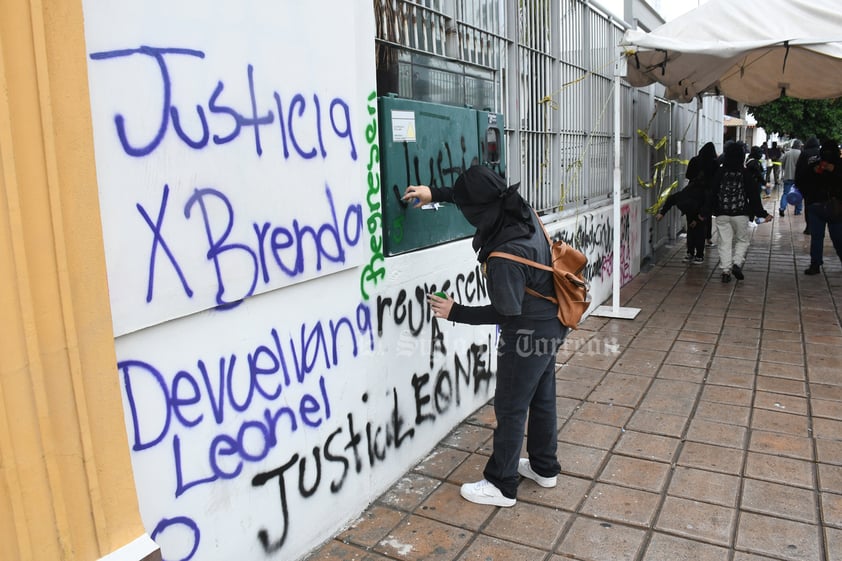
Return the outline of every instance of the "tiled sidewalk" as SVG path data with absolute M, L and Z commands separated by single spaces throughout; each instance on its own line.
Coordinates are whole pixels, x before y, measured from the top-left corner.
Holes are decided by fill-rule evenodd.
M 683 239 L 622 290 L 623 305 L 642 309 L 633 321 L 589 317 L 569 338 L 558 359 L 559 456 L 563 471 L 556 489 L 544 489 L 527 480 L 521 483 L 517 505 L 509 509 L 471 504 L 459 497 L 459 484 L 479 479 L 489 451 L 494 415 L 488 404 L 455 429 L 434 451 L 374 504 L 353 525 L 310 555 L 309 560 L 385 561 L 766 561 L 771 560 L 842 561 L 842 335 L 838 306 L 842 293 L 842 268 L 827 241 L 824 274 L 809 277 L 802 274 L 809 261 L 802 217 L 790 215 L 755 228 L 743 281 L 720 282 L 715 248 L 702 266 L 681 263 Z

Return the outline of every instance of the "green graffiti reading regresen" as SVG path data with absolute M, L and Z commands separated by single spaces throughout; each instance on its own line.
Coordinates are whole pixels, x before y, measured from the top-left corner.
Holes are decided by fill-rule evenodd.
M 360 281 L 361 294 L 364 300 L 369 300 L 369 294 L 366 287 L 368 283 L 376 286 L 379 281 L 385 278 L 385 259 L 383 249 L 381 200 L 381 187 L 379 163 L 380 157 L 376 100 L 376 92 L 372 91 L 367 100 L 367 109 L 371 119 L 365 129 L 365 137 L 368 148 L 369 156 L 367 167 L 367 183 L 368 187 L 366 197 L 369 213 L 367 220 L 367 229 L 369 233 L 371 256 L 369 263 L 362 270 Z M 375 266 L 381 261 L 381 266 Z

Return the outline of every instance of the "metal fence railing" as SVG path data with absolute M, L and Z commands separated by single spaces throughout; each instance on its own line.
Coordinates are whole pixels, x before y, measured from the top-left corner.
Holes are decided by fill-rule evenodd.
M 636 132 L 658 121 L 658 135 L 665 129 L 672 153 L 680 140 L 684 156 L 712 138 L 717 128 L 716 118 L 695 119 L 696 104 L 656 103 L 651 91 L 634 89 L 623 83 L 621 90 L 621 123 L 613 123 L 612 100 L 615 65 L 621 54 L 619 43 L 626 26 L 585 0 L 374 0 L 377 35 L 378 65 L 394 64 L 397 68 L 391 90 L 402 96 L 419 100 L 487 108 L 505 113 L 510 180 L 521 182 L 523 195 L 541 212 L 574 212 L 611 201 L 614 159 L 613 134 L 618 126 L 621 140 L 622 184 L 624 196 L 639 195 L 649 200 L 653 195 L 642 193 L 637 178 L 648 174 L 655 157 Z M 721 105 L 705 103 L 706 111 L 721 111 Z M 691 122 L 699 121 L 690 134 L 682 131 Z

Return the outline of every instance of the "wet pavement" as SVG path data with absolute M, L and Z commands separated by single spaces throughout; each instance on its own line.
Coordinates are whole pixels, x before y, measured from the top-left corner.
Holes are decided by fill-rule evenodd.
M 742 281 L 721 282 L 716 249 L 710 249 L 703 264 L 683 264 L 683 239 L 661 252 L 656 263 L 621 289 L 622 306 L 641 308 L 635 320 L 588 317 L 568 338 L 558 357 L 557 382 L 561 474 L 556 488 L 544 489 L 528 479 L 521 482 L 517 505 L 506 509 L 472 504 L 458 496 L 461 483 L 479 480 L 490 449 L 494 418 L 492 405 L 485 405 L 452 431 L 432 452 L 367 509 L 354 523 L 310 554 L 307 561 L 764 561 L 771 560 L 842 561 L 842 331 L 838 306 L 842 295 L 842 268 L 826 238 L 824 272 L 807 277 L 809 236 L 803 235 L 804 221 L 790 209 L 786 217 L 755 227 Z

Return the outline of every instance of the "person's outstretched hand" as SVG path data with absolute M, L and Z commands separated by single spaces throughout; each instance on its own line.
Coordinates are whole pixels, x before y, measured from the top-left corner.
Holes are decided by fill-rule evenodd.
M 402 198 L 405 201 L 410 202 L 414 202 L 413 206 L 417 208 L 432 202 L 432 195 L 429 187 L 425 185 L 409 185 L 406 189 Z
M 427 299 L 434 313 L 435 317 L 444 319 L 448 319 L 451 310 L 454 303 L 453 299 L 449 297 L 443 298 L 434 294 L 428 294 Z

